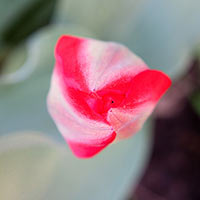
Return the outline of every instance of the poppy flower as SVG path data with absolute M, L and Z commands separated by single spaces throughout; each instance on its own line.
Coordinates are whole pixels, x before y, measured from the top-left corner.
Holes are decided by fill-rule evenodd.
M 56 62 L 51 81 L 51 85 L 48 97 L 48 108 L 49 112 L 72 151 L 78 158 L 88 158 L 95 155 L 114 141 L 120 140 L 129 137 L 138 131 L 142 126 L 146 119 L 151 113 L 159 100 L 169 87 L 171 83 L 169 77 L 160 71 L 149 69 L 145 63 L 137 56 L 124 46 L 113 42 L 105 42 L 92 39 L 64 35 L 58 41 L 55 50 L 55 54 Z

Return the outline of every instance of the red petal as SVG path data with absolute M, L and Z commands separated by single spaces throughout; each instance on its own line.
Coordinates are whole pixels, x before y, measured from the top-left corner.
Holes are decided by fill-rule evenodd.
M 101 151 L 107 146 L 115 139 L 116 135 L 116 133 L 114 132 L 110 135 L 111 136 L 102 142 L 100 143 L 93 143 L 89 144 L 85 143 L 76 142 L 68 140 L 67 141 L 68 144 L 70 148 L 75 155 L 80 158 L 90 158 L 94 156 Z
M 85 63 L 84 56 L 80 57 L 80 52 L 81 46 L 86 40 L 84 39 L 71 36 L 64 36 L 59 39 L 59 40 L 57 44 L 55 53 L 57 65 L 56 63 L 56 74 L 59 76 L 61 89 L 67 101 L 71 103 L 78 113 L 80 113 L 91 119 L 97 120 L 102 118 L 101 116 L 97 114 L 92 110 L 88 104 L 88 99 L 90 99 L 89 92 L 84 75 L 83 74 L 83 70 L 87 67 Z
M 124 138 L 139 130 L 146 119 L 152 111 L 159 99 L 169 87 L 171 83 L 170 79 L 163 73 L 155 70 L 147 70 L 147 67 L 143 61 L 133 54 L 126 48 L 120 45 L 113 43 L 108 43 L 87 39 L 70 36 L 63 36 L 58 41 L 55 52 L 56 62 L 51 89 L 52 87 L 49 110 L 56 121 L 58 127 L 76 156 L 82 158 L 88 158 L 93 156 L 103 149 L 115 139 L 117 133 L 119 138 Z
M 157 102 L 164 93 L 167 90 L 171 83 L 170 79 L 163 73 L 155 70 L 146 70 L 135 76 L 127 85 L 128 88 L 126 92 L 126 97 L 118 107 L 110 109 L 107 116 L 107 120 L 117 134 L 117 139 L 121 139 L 126 138 L 139 131 L 146 119 L 152 112 Z M 120 79 L 117 85 L 113 83 L 113 85 L 118 87 L 119 89 L 124 90 L 124 84 L 120 85 Z
M 113 108 L 117 108 L 130 109 L 135 107 L 135 106 L 143 104 L 143 103 L 154 102 L 156 103 L 165 92 L 170 86 L 171 85 L 171 81 L 168 76 L 161 72 L 156 70 L 146 70 L 141 72 L 137 75 L 133 77 L 129 76 L 125 76 L 111 83 L 97 92 L 100 94 L 102 93 L 106 93 L 110 94 L 114 101 L 115 102 L 117 102 L 112 105 Z M 118 91 L 119 94 L 117 96 L 117 92 L 113 93 L 109 91 L 114 91 Z
M 82 90 L 83 91 L 88 91 L 88 88 L 85 81 L 85 77 L 84 77 L 82 72 L 82 68 L 84 69 L 83 63 L 80 63 L 79 55 L 79 51 L 81 47 L 81 45 L 84 41 L 84 39 L 71 36 L 62 36 L 59 40 L 56 47 L 55 52 L 56 61 L 57 65 L 56 64 L 56 69 L 62 80 L 64 85 L 63 86 L 64 88 L 69 87 L 78 88 Z
M 127 70 L 131 71 L 127 74 L 136 74 L 140 71 L 146 68 L 146 66 L 140 59 L 133 55 L 126 48 L 116 44 L 112 43 L 107 44 L 105 43 L 87 39 L 74 37 L 75 36 L 62 36 L 59 40 L 57 44 L 55 52 L 56 60 L 56 67 L 55 72 L 58 76 L 60 81 L 60 86 L 65 97 L 67 102 L 71 104 L 77 114 L 81 114 L 90 119 L 95 120 L 101 121 L 105 122 L 106 115 L 111 106 L 118 106 L 121 102 L 124 97 L 124 91 L 120 92 L 123 86 L 117 87 L 116 86 L 117 90 L 112 90 L 96 92 L 90 91 L 87 84 L 92 80 L 97 81 L 94 77 L 88 78 L 87 72 L 95 72 L 91 74 L 101 78 L 106 71 L 104 69 L 109 69 L 111 64 L 115 73 L 119 75 L 118 69 L 122 70 L 120 74 L 124 74 L 123 73 L 122 66 L 126 68 L 124 72 Z M 96 46 L 101 50 L 99 54 L 97 52 L 97 57 L 92 57 L 88 60 L 89 53 L 93 53 L 90 48 Z M 114 98 L 115 105 L 111 105 L 113 101 L 111 100 Z M 123 77 L 119 79 L 121 84 L 123 78 Z M 110 72 L 106 74 L 111 74 L 113 77 L 113 73 Z M 110 65 L 108 67 L 107 61 Z M 126 84 L 125 86 L 126 90 L 127 88 Z
M 128 90 L 126 94 L 126 97 L 121 106 L 126 106 L 126 108 L 131 108 L 144 103 L 152 102 L 157 103 L 157 102 L 170 86 L 171 85 L 171 81 L 169 77 L 167 75 L 160 71 L 154 70 L 145 70 L 134 77 Z

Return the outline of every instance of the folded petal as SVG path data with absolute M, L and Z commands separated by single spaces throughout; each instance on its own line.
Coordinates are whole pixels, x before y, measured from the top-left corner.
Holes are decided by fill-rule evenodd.
M 171 81 L 169 77 L 167 75 L 160 71 L 154 70 L 145 70 L 134 77 L 127 92 L 126 97 L 123 102 L 123 103 L 126 107 L 127 108 L 131 108 L 144 103 L 153 102 L 155 105 L 161 97 L 171 85 Z
M 150 70 L 142 60 L 122 45 L 112 42 L 104 42 L 86 38 L 80 38 L 72 36 L 62 36 L 57 43 L 55 51 L 56 62 L 52 78 L 50 91 L 48 97 L 48 109 L 58 128 L 76 156 L 82 158 L 88 158 L 94 156 L 117 138 L 118 139 L 126 138 L 138 131 L 141 127 L 148 116 L 150 115 L 158 101 L 168 88 L 171 83 L 170 79 L 164 73 L 154 70 Z
M 107 120 L 117 134 L 117 138 L 125 138 L 135 133 L 140 129 L 147 118 L 151 113 L 156 105 L 156 104 L 163 94 L 164 94 L 171 84 L 170 78 L 163 73 L 159 71 L 153 70 L 146 70 L 136 75 L 128 84 L 127 82 L 128 87 L 126 92 L 126 96 L 122 102 L 116 108 L 112 108 L 108 111 Z M 121 85 L 116 85 L 119 87 Z
M 91 39 L 87 39 L 70 36 L 62 36 L 59 40 L 57 44 L 55 52 L 56 60 L 56 66 L 55 71 L 59 77 L 60 84 L 61 90 L 66 99 L 66 101 L 70 102 L 75 111 L 79 115 L 81 114 L 93 120 L 105 121 L 105 118 L 100 113 L 96 112 L 95 108 L 97 107 L 98 96 L 94 94 L 99 90 L 112 81 L 117 80 L 126 75 L 130 75 L 133 76 L 148 68 L 143 61 L 138 57 L 130 52 L 127 48 L 119 44 L 111 42 L 103 42 Z
M 59 82 L 59 78 L 55 72 L 52 77 L 51 88 L 49 92 L 48 99 L 47 98 L 48 104 L 48 110 L 55 122 L 57 127 L 62 134 L 65 139 L 74 153 L 79 157 L 85 158 L 90 157 L 94 155 L 104 148 L 114 140 L 116 134 L 113 131 L 112 127 L 105 123 L 88 119 L 90 118 L 80 116 L 75 113 L 69 102 L 65 99 L 61 90 Z
M 126 110 L 118 108 L 113 108 L 109 110 L 107 117 L 107 119 L 110 124 L 113 128 L 117 135 L 117 138 L 115 139 L 119 140 L 127 138 L 131 136 L 140 130 L 145 121 L 151 113 L 154 107 L 154 105 L 152 104 L 144 104 L 132 109 Z
M 73 153 L 78 157 L 81 158 L 90 158 L 94 156 L 101 151 L 107 146 L 115 139 L 116 135 L 116 134 L 114 131 L 109 137 L 100 142 L 98 141 L 100 140 L 92 141 L 91 143 L 87 143 L 81 142 L 71 141 L 67 139 L 66 140 Z

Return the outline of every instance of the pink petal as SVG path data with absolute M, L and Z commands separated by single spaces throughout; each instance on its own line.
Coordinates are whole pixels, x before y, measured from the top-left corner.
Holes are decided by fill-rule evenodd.
M 140 130 L 143 124 L 147 118 L 151 113 L 154 107 L 155 106 L 151 104 L 147 104 L 145 105 L 139 106 L 133 109 L 127 110 L 117 108 L 113 108 L 109 110 L 107 117 L 107 119 L 117 134 L 117 140 L 123 139 L 127 138 L 131 136 Z
M 80 59 L 79 52 L 81 48 L 81 45 L 84 41 L 84 39 L 71 36 L 62 36 L 57 43 L 55 51 L 56 63 L 57 63 L 56 68 L 57 72 L 59 73 L 60 77 L 65 85 L 62 86 L 67 89 L 68 87 L 77 88 L 82 91 L 88 92 L 88 87 L 87 87 L 85 78 L 82 71 L 86 70 L 87 66 L 83 63 L 80 62 Z
M 157 102 L 170 86 L 171 85 L 171 81 L 169 77 L 162 72 L 161 71 L 153 70 L 145 70 L 139 74 L 134 77 L 128 90 L 127 95 L 123 104 L 127 106 L 127 108 L 130 108 L 139 104 L 147 102 L 153 102 L 155 105 Z
M 125 138 L 139 131 L 146 119 L 151 113 L 156 105 L 156 104 L 163 94 L 164 94 L 171 84 L 171 79 L 163 73 L 159 71 L 153 70 L 145 70 L 139 74 L 134 77 L 130 82 L 129 86 L 126 93 L 126 96 L 120 105 L 115 108 L 110 109 L 107 116 L 107 120 L 113 128 L 116 133 L 118 134 L 117 138 Z
M 122 45 L 111 42 L 103 42 L 91 39 L 81 38 L 70 36 L 62 36 L 58 42 L 55 51 L 56 63 L 52 78 L 50 91 L 48 97 L 48 109 L 58 128 L 76 156 L 82 158 L 88 158 L 94 156 L 112 142 L 116 137 L 120 139 L 128 137 L 139 130 L 148 116 L 149 116 L 158 101 L 170 85 L 171 81 L 164 73 L 154 70 L 149 70 L 145 63 L 139 58 Z
M 99 141 L 94 142 L 94 140 L 91 144 L 89 143 L 84 143 L 72 141 L 66 139 L 67 142 L 72 151 L 77 157 L 82 158 L 90 158 L 94 156 L 101 151 L 107 146 L 115 139 L 116 135 L 116 134 L 114 131 L 110 136 L 110 137 L 100 143 L 99 142 Z
M 56 59 L 56 73 L 58 74 L 60 81 L 60 86 L 62 90 L 63 94 L 68 102 L 75 108 L 75 112 L 79 115 L 81 114 L 93 120 L 105 121 L 105 116 L 95 110 L 98 106 L 97 107 L 98 96 L 96 95 L 96 91 L 114 80 L 117 80 L 126 75 L 133 76 L 146 69 L 147 67 L 142 60 L 130 52 L 128 49 L 121 45 L 115 43 L 109 42 L 111 43 L 101 42 L 96 40 L 79 38 L 71 36 L 64 36 L 59 39 L 57 44 L 55 53 Z
M 110 143 L 114 140 L 116 134 L 114 133 L 112 128 L 107 124 L 93 120 L 91 120 L 86 117 L 81 117 L 75 113 L 71 105 L 64 97 L 60 87 L 59 81 L 59 77 L 55 71 L 52 77 L 51 88 L 47 99 L 48 103 L 48 110 L 55 122 L 57 127 L 67 142 L 70 143 L 70 147 L 74 153 L 79 157 L 90 157 L 97 153 L 104 148 Z M 83 152 L 85 147 L 85 153 Z M 79 148 L 80 154 L 78 151 Z M 90 152 L 91 149 L 91 154 Z

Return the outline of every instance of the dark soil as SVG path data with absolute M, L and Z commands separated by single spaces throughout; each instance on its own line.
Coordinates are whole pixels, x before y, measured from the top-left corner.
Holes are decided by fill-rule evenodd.
M 199 83 L 200 79 L 199 73 L 199 62 L 195 61 L 191 66 L 189 70 L 184 77 L 174 83 L 172 87 L 159 105 L 155 113 L 155 125 L 154 129 L 155 137 L 153 153 L 145 174 L 138 186 L 134 194 L 134 200 L 200 200 L 200 124 L 200 117 L 192 106 L 190 98 L 194 92 L 200 91 Z M 164 115 L 166 111 L 168 114 Z

